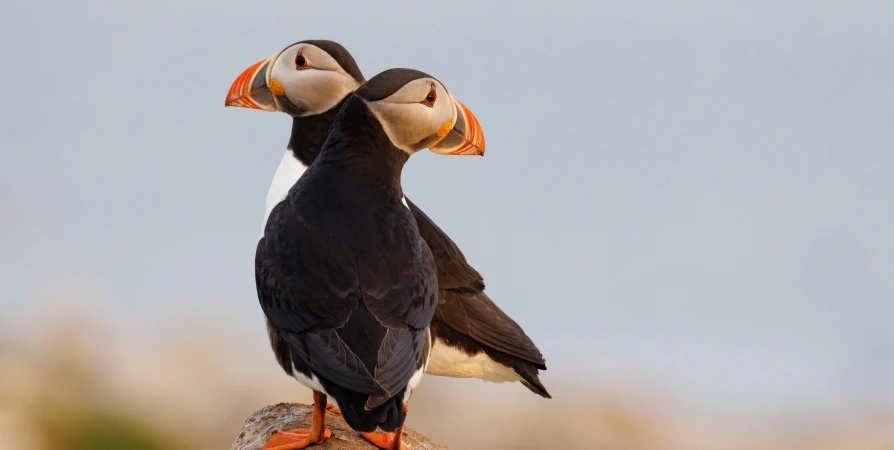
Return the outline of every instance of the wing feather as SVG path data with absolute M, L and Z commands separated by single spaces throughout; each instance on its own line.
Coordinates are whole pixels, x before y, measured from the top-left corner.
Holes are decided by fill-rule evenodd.
M 545 362 L 542 354 L 520 325 L 499 308 L 484 291 L 485 283 L 480 273 L 469 265 L 458 247 L 430 218 L 407 198 L 407 203 L 417 222 L 420 234 L 431 249 L 437 270 L 439 286 L 438 307 L 435 316 L 436 320 L 481 344 L 507 354 L 530 362 L 545 368 Z

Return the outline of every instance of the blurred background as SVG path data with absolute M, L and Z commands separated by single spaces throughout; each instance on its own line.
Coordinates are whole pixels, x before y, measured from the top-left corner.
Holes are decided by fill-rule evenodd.
M 555 399 L 543 400 L 520 386 L 427 377 L 414 397 L 408 423 L 440 443 L 459 449 L 894 449 L 894 125 L 894 2 L 882 1 L 471 2 L 270 2 L 165 0 L 150 2 L 4 0 L 0 5 L 0 93 L 0 450 L 227 449 L 245 419 L 261 406 L 281 401 L 309 401 L 309 391 L 283 374 L 271 354 L 254 288 L 253 261 L 267 188 L 289 138 L 288 116 L 222 106 L 229 84 L 245 67 L 298 40 L 330 38 L 347 46 L 368 78 L 389 67 L 413 67 L 435 75 L 476 113 L 487 133 L 488 157 L 452 159 L 423 152 L 405 168 L 406 193 L 447 231 L 486 279 L 491 297 L 520 323 L 544 352 L 550 369 L 541 377 Z

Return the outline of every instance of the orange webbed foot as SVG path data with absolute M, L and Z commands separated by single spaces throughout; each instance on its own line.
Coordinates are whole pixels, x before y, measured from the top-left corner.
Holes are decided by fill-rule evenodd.
M 402 442 L 395 442 L 396 433 L 368 432 L 361 432 L 361 435 L 367 440 L 381 449 L 386 450 L 409 450 Z
M 262 450 L 296 450 L 305 448 L 312 445 L 321 443 L 327 439 L 331 438 L 331 430 L 325 429 L 321 437 L 317 439 L 312 438 L 310 429 L 304 428 L 277 432 L 270 438 L 262 448 Z
M 341 410 L 332 403 L 327 403 L 326 410 L 332 413 L 336 414 L 341 415 Z

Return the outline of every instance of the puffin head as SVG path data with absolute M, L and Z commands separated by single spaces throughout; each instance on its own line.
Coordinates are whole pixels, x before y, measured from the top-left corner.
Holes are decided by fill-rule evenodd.
M 296 117 L 316 115 L 330 110 L 364 83 L 364 77 L 350 53 L 338 43 L 326 40 L 304 40 L 291 45 L 269 57 L 252 65 L 241 73 L 232 84 L 227 95 L 225 106 L 245 107 L 267 111 L 281 111 Z
M 435 153 L 447 155 L 483 155 L 485 148 L 484 135 L 479 123 L 470 110 L 452 96 L 441 82 L 429 75 L 418 70 L 398 68 L 384 71 L 363 84 L 355 93 L 366 105 L 382 126 L 392 143 L 410 155 L 426 147 Z

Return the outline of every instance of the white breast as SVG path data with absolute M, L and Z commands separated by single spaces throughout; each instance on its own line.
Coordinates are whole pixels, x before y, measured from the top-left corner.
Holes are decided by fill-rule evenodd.
M 291 150 L 286 150 L 270 185 L 266 199 L 264 217 L 261 230 L 261 236 L 263 236 L 266 223 L 273 208 L 278 204 L 285 199 L 290 189 L 298 180 L 307 168 L 296 158 Z

